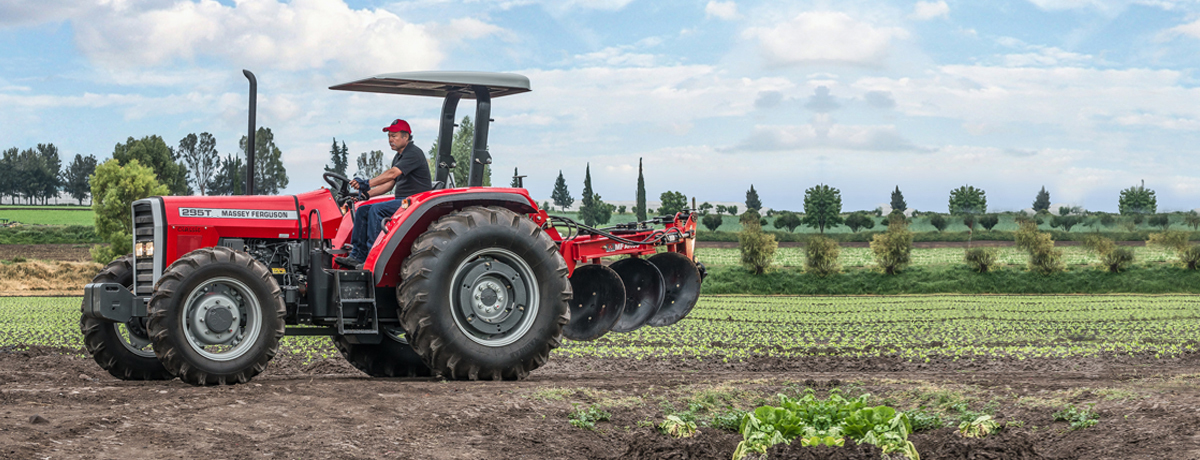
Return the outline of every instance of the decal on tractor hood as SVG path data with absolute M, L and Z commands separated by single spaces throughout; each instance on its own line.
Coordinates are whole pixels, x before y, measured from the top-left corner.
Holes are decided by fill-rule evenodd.
M 291 210 L 258 210 L 236 209 L 192 208 L 179 208 L 179 217 L 209 218 L 263 219 L 270 220 L 294 220 L 298 219 L 297 211 Z

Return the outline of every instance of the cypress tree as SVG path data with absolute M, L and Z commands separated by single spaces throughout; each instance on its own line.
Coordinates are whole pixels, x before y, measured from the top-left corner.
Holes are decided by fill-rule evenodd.
M 891 195 L 891 201 L 890 205 L 892 209 L 892 212 L 899 212 L 903 213 L 907 208 L 906 203 L 904 199 L 902 194 L 897 185 L 895 189 Z
M 1047 211 L 1050 205 L 1050 196 L 1043 186 L 1040 191 L 1037 195 L 1032 207 L 1035 213 L 1039 211 Z
M 574 200 L 571 196 L 561 170 L 556 182 L 551 197 L 555 205 L 564 209 L 569 207 L 573 204 Z
M 751 210 L 757 212 L 761 209 L 762 205 L 758 195 L 752 184 L 746 194 L 746 209 Z
M 635 212 L 637 221 L 643 221 L 647 219 L 646 199 L 646 195 L 641 158 L 639 158 L 639 172 L 637 184 L 636 201 Z
M 592 226 L 596 224 L 594 217 L 596 204 L 593 193 L 590 176 L 590 163 L 586 166 L 585 173 L 585 178 L 583 191 L 581 197 L 581 204 L 579 214 L 585 225 Z

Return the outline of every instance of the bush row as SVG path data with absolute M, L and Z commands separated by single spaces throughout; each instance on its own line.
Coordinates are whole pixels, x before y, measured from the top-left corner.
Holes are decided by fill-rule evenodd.
M 1017 231 L 994 231 L 979 230 L 970 235 L 966 232 L 913 232 L 913 242 L 955 242 L 980 241 L 1015 241 Z M 1084 241 L 1090 237 L 1098 236 L 1117 241 L 1145 241 L 1153 234 L 1160 232 L 1155 230 L 1141 230 L 1130 232 L 1114 232 L 1110 231 L 1100 232 L 1066 232 L 1059 230 L 1048 230 L 1041 233 L 1048 233 L 1054 241 Z M 839 242 L 870 242 L 874 236 L 887 231 L 864 231 L 857 233 L 829 233 L 822 235 L 814 233 L 793 233 L 763 230 L 765 234 L 773 235 L 777 242 L 797 242 L 806 243 L 809 239 L 820 236 Z M 721 242 L 738 242 L 738 232 L 699 230 L 696 241 Z M 1200 232 L 1187 232 L 1189 241 L 1200 241 Z
M 58 226 L 24 225 L 15 227 L 0 228 L 0 244 L 88 244 L 103 243 L 102 239 L 97 235 L 93 226 Z

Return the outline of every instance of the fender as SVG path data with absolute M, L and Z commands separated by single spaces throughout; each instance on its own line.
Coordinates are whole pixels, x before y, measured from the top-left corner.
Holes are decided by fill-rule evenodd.
M 500 206 L 522 214 L 538 213 L 536 204 L 525 189 L 485 187 L 472 187 L 464 189 L 439 190 L 413 195 L 409 207 L 400 209 L 392 217 L 393 221 L 387 231 L 380 236 L 364 263 L 364 267 L 371 267 L 376 287 L 398 286 L 402 262 L 409 256 L 414 241 L 437 219 L 455 210 L 470 206 Z

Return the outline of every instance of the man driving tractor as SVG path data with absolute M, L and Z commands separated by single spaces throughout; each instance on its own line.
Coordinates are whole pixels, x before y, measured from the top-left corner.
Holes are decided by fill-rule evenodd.
M 375 177 L 368 180 L 356 177 L 349 183 L 352 189 L 360 191 L 359 200 L 363 201 L 393 190 L 394 200 L 359 206 L 355 211 L 351 240 L 352 250 L 347 256 L 335 258 L 336 262 L 345 267 L 360 269 L 375 240 L 383 229 L 383 221 L 392 216 L 401 205 L 403 199 L 415 194 L 431 190 L 432 186 L 430 171 L 423 151 L 412 142 L 411 128 L 405 120 L 397 119 L 389 126 L 382 129 L 388 134 L 389 147 L 397 152 L 392 161 L 391 167 Z

